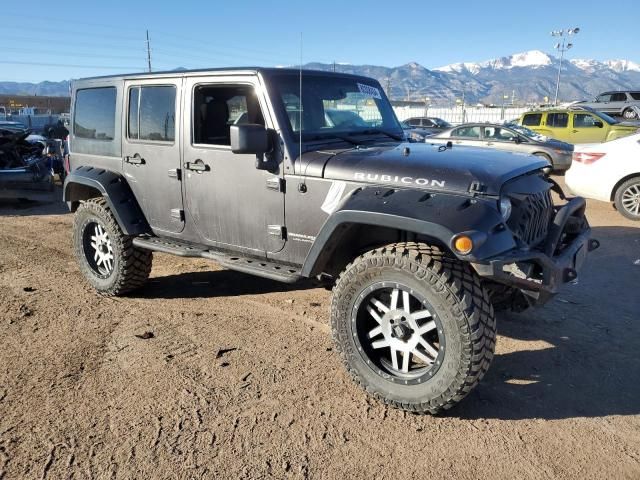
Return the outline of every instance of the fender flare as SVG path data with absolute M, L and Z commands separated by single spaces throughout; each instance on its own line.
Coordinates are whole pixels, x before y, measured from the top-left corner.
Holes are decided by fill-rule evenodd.
M 472 237 L 476 246 L 470 255 L 455 255 L 460 259 L 466 261 L 477 261 L 497 255 L 515 247 L 515 241 L 507 228 L 502 228 L 503 220 L 492 200 L 471 198 L 467 196 L 447 193 L 428 193 L 417 190 L 401 190 L 366 187 L 357 189 L 343 201 L 341 207 L 327 218 L 320 230 L 303 264 L 301 275 L 309 277 L 319 274 L 327 258 L 324 254 L 326 249 L 334 250 L 344 228 L 353 225 L 367 225 L 414 233 L 435 240 L 450 250 L 453 237 L 457 234 L 464 233 Z
M 152 232 L 150 227 L 130 187 L 121 174 L 104 169 L 87 166 L 83 166 L 76 169 L 66 177 L 63 190 L 63 199 L 71 211 L 75 211 L 80 201 L 96 197 L 96 192 L 105 199 L 110 209 L 113 213 L 122 231 L 127 235 L 139 235 Z

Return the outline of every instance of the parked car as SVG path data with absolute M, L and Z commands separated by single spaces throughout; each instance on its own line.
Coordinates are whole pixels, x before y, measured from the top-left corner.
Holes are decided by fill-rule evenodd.
M 11 132 L 24 132 L 28 131 L 28 127 L 20 122 L 10 121 L 6 121 L 2 120 L 4 121 L 0 121 L 0 130 L 10 131 Z
M 589 251 L 598 248 L 584 215 L 584 198 L 575 198 L 554 206 L 550 183 L 543 171 L 549 163 L 536 157 L 482 148 L 443 148 L 422 143 L 406 143 L 393 109 L 380 84 L 371 77 L 273 67 L 135 74 L 73 81 L 70 144 L 71 171 L 65 180 L 64 199 L 75 214 L 71 238 L 79 269 L 95 290 L 106 296 L 123 295 L 143 286 L 150 273 L 154 251 L 211 260 L 231 269 L 290 284 L 311 277 L 333 288 L 331 319 L 334 340 L 347 370 L 367 392 L 392 406 L 414 412 L 436 412 L 454 406 L 480 381 L 493 356 L 496 333 L 494 308 L 520 310 L 549 300 L 563 284 L 575 279 Z M 351 121 L 335 126 L 326 123 L 326 106 L 360 116 L 367 126 Z M 252 123 L 231 124 L 229 106 L 246 111 Z M 367 104 L 366 119 L 359 106 Z
M 567 108 L 555 108 L 547 110 L 533 111 L 525 113 L 520 117 L 517 123 L 543 135 L 573 144 L 594 143 L 606 142 L 632 134 L 638 131 L 638 126 L 621 123 L 606 114 L 594 110 L 587 107 L 576 106 Z
M 441 131 L 451 127 L 451 124 L 439 118 L 435 117 L 412 117 L 403 121 L 404 123 L 412 127 L 420 127 L 430 129 L 434 131 Z
M 413 127 L 404 122 L 399 122 L 409 142 L 424 142 L 426 138 L 431 136 L 435 134 L 432 130 L 420 127 Z
M 589 101 L 577 102 L 575 105 L 592 108 L 597 111 L 612 115 L 622 116 L 626 119 L 630 120 L 638 118 L 638 114 L 633 107 L 640 107 L 640 90 L 634 91 L 611 91 L 602 93 L 596 97 L 593 101 Z
M 563 171 L 570 168 L 573 150 L 573 145 L 545 137 L 519 125 L 511 124 L 466 123 L 446 130 L 429 138 L 428 141 L 450 141 L 454 144 L 493 148 L 499 150 L 532 154 L 544 158 L 550 162 L 554 171 Z
M 640 133 L 602 144 L 576 146 L 574 153 L 572 166 L 566 173 L 565 181 L 570 190 L 579 195 L 606 202 L 613 202 L 617 210 L 624 216 L 632 220 L 640 221 Z

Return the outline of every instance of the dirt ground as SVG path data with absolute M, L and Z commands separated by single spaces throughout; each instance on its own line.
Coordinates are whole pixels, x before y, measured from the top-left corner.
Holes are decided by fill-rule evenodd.
M 548 306 L 525 313 L 498 316 L 498 351 L 487 377 L 460 405 L 441 416 L 416 416 L 385 407 L 368 398 L 346 375 L 332 346 L 328 324 L 329 292 L 306 285 L 291 287 L 222 269 L 207 261 L 155 255 L 151 281 L 135 296 L 107 300 L 96 295 L 79 274 L 70 249 L 71 216 L 62 205 L 0 204 L 0 479 L 89 478 L 181 479 L 202 478 L 640 478 L 640 226 L 617 215 L 610 205 L 594 202 L 587 209 L 601 248 L 593 254 L 576 285 L 569 285 Z

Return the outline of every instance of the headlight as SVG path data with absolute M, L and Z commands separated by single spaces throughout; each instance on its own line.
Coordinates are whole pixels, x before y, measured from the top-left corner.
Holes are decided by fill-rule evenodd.
M 506 197 L 502 197 L 499 202 L 500 212 L 502 216 L 504 221 L 508 220 L 511 214 L 512 210 L 512 205 L 510 199 Z

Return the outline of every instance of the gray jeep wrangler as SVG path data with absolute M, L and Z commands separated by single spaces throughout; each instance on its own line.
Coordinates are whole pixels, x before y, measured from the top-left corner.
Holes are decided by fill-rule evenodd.
M 568 199 L 542 171 L 550 164 L 539 157 L 466 147 L 409 143 L 379 83 L 370 78 L 333 73 L 259 68 L 158 73 L 84 79 L 74 82 L 70 142 L 71 171 L 64 184 L 64 199 L 75 213 L 73 243 L 80 270 L 101 295 L 123 295 L 142 286 L 150 273 L 153 251 L 210 259 L 227 268 L 288 283 L 311 277 L 332 288 L 331 321 L 334 340 L 349 373 L 368 393 L 393 406 L 416 412 L 436 412 L 450 407 L 467 395 L 487 371 L 493 356 L 496 337 L 495 309 L 520 309 L 546 302 L 564 283 L 574 279 L 588 252 L 597 246 L 584 215 L 585 201 L 581 198 Z M 551 190 L 560 194 L 564 205 L 553 205 Z

